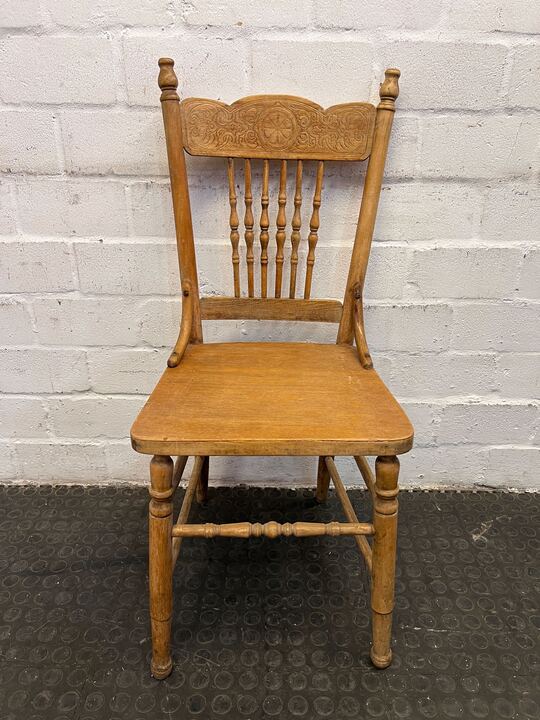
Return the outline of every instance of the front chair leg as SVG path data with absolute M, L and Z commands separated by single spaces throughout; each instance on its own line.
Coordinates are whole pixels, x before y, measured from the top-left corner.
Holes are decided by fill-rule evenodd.
M 173 592 L 172 575 L 173 571 L 172 558 L 172 542 L 173 510 L 172 499 L 173 463 L 170 457 L 155 455 L 150 464 L 150 475 L 151 479 L 149 513 L 149 574 L 152 650 L 151 673 L 157 679 L 165 679 L 172 671 L 171 645 L 171 635 Z
M 372 612 L 372 636 L 371 660 L 377 668 L 387 668 L 392 660 L 391 641 L 392 615 L 394 604 L 395 564 L 396 559 L 399 461 L 395 456 L 377 457 L 373 522 L 374 528 L 371 602 Z

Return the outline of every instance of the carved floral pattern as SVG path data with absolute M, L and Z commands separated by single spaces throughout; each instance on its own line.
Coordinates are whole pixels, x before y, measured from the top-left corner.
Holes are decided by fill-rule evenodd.
M 371 147 L 375 115 L 375 107 L 365 103 L 353 103 L 334 106 L 325 110 L 319 106 L 304 99 L 278 96 L 263 96 L 243 99 L 229 106 L 216 101 L 199 99 L 188 99 L 182 102 L 184 145 L 189 153 L 196 155 L 267 157 L 295 157 L 340 160 L 360 160 L 368 157 Z

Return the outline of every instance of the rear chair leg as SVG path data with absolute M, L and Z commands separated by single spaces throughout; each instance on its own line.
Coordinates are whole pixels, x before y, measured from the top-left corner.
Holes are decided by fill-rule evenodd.
M 173 462 L 170 457 L 157 455 L 152 458 L 150 465 L 150 475 L 151 479 L 149 513 L 149 568 L 150 608 L 152 643 L 151 673 L 157 679 L 165 679 L 172 671 L 171 645 L 171 633 L 173 594 L 172 575 L 173 571 L 172 558 L 172 541 L 173 511 L 172 498 Z
M 371 602 L 372 612 L 372 637 L 371 660 L 377 668 L 387 668 L 392 660 L 391 640 L 392 614 L 394 602 L 395 568 L 397 536 L 398 484 L 399 462 L 396 456 L 377 457 L 373 524 L 374 528 Z
M 209 471 L 209 457 L 205 456 L 200 475 L 199 483 L 197 484 L 196 495 L 197 502 L 201 503 L 205 503 L 207 501 L 208 493 Z
M 330 475 L 325 462 L 325 457 L 321 456 L 319 459 L 318 464 L 316 498 L 317 502 L 322 503 L 326 502 L 330 480 Z

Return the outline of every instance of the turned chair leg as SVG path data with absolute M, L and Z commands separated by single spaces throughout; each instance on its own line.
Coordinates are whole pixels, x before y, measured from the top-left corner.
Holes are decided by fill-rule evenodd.
M 395 569 L 397 536 L 398 482 L 399 462 L 396 456 L 377 457 L 373 523 L 374 527 L 371 601 L 372 613 L 372 637 L 371 660 L 377 668 L 387 668 L 392 660 L 391 639 L 392 617 L 394 602 Z
M 196 496 L 197 502 L 202 503 L 206 503 L 208 496 L 209 468 L 209 458 L 210 457 L 206 456 L 202 467 L 198 484 L 197 483 Z
M 171 635 L 173 592 L 172 537 L 173 515 L 172 495 L 173 463 L 170 457 L 155 455 L 150 464 L 150 475 L 151 479 L 149 513 L 149 574 L 152 650 L 151 673 L 157 679 L 164 679 L 172 672 L 171 644 Z
M 318 461 L 317 486 L 315 498 L 316 498 L 317 502 L 322 503 L 326 502 L 330 480 L 330 475 L 325 461 L 325 457 L 320 456 Z

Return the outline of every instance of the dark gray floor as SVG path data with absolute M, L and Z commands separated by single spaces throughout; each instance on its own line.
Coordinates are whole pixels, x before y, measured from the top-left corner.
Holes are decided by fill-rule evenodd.
M 138 488 L 2 487 L 0 491 L 0 720 L 84 720 L 200 718 L 215 719 L 299 718 L 345 720 L 351 718 L 536 719 L 540 717 L 538 576 L 540 496 L 491 493 L 468 494 L 421 492 L 401 493 L 399 554 L 393 666 L 384 672 L 373 669 L 368 660 L 370 629 L 365 572 L 352 539 L 186 540 L 175 575 L 174 672 L 162 683 L 150 679 L 146 560 L 146 492 Z M 329 520 L 340 517 L 334 496 L 325 507 L 314 506 L 311 491 L 285 491 L 237 488 L 211 490 L 209 505 L 198 514 L 205 521 Z M 366 517 L 367 494 L 357 491 L 350 493 L 361 517 Z

